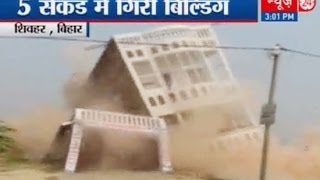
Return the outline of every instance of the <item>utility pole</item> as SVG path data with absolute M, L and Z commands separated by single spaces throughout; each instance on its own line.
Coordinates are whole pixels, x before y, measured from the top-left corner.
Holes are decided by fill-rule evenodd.
M 265 180 L 267 165 L 268 155 L 269 141 L 269 137 L 270 127 L 275 121 L 276 105 L 274 102 L 274 96 L 275 92 L 277 75 L 278 67 L 278 63 L 281 50 L 281 48 L 279 44 L 277 44 L 271 54 L 273 62 L 273 67 L 272 71 L 271 82 L 269 92 L 268 103 L 264 105 L 263 105 L 261 113 L 260 122 L 262 124 L 265 126 L 264 137 L 263 141 L 262 154 L 260 170 L 260 180 Z

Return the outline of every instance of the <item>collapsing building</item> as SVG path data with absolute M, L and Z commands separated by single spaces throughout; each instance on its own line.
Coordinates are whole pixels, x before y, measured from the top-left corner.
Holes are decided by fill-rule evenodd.
M 238 98 L 237 83 L 221 50 L 215 48 L 219 43 L 215 34 L 211 28 L 206 26 L 202 27 L 191 28 L 183 26 L 172 26 L 143 33 L 134 33 L 123 35 L 117 35 L 110 41 L 97 64 L 90 75 L 90 80 L 95 90 L 103 94 L 109 92 L 121 99 L 127 112 L 135 114 L 137 113 L 157 117 L 171 117 L 176 116 L 177 121 L 183 121 L 184 116 L 190 110 L 207 106 L 223 104 Z M 245 106 L 238 107 L 247 117 L 240 120 L 233 120 L 232 124 L 236 127 L 241 127 L 255 125 L 255 121 L 250 112 L 246 112 Z M 105 82 L 113 82 L 110 84 Z
M 133 33 L 114 36 L 108 43 L 102 55 L 90 75 L 88 83 L 92 93 L 99 98 L 116 96 L 125 110 L 111 116 L 106 112 L 92 112 L 90 116 L 85 114 L 86 109 L 81 109 L 76 112 L 75 119 L 90 121 L 97 119 L 101 122 L 98 126 L 122 130 L 138 129 L 150 130 L 160 128 L 165 129 L 172 124 L 178 125 L 186 121 L 201 121 L 201 119 L 194 119 L 191 112 L 197 109 L 222 107 L 231 102 L 236 102 L 242 97 L 237 82 L 233 76 L 227 61 L 221 49 L 217 48 L 219 44 L 216 34 L 210 26 L 198 26 L 192 27 L 180 26 L 171 26 L 140 33 Z M 221 130 L 221 136 L 213 141 L 213 149 L 220 150 L 224 149 L 237 140 L 254 141 L 260 141 L 262 131 L 258 124 L 255 114 L 251 112 L 248 106 L 239 101 L 228 115 Z M 80 149 L 71 141 L 69 155 L 69 169 L 74 170 L 77 159 L 76 155 L 70 155 L 73 149 Z M 171 170 L 170 158 L 166 157 L 162 162 L 162 170 Z M 160 148 L 163 148 L 159 157 L 163 158 L 166 153 L 166 138 L 162 138 Z M 79 138 L 80 140 L 82 135 L 73 135 Z M 159 138 L 165 135 L 160 133 Z

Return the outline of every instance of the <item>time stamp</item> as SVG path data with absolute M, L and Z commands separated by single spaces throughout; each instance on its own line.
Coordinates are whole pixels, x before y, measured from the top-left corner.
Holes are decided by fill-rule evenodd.
M 298 19 L 298 13 L 296 12 L 270 12 L 266 13 L 268 12 L 263 12 L 261 15 L 261 21 L 285 21 L 283 22 L 297 21 Z

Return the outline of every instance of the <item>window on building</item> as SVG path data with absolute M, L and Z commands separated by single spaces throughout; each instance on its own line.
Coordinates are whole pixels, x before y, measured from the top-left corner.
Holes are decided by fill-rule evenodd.
M 127 57 L 131 58 L 135 56 L 134 55 L 132 51 L 126 51 Z
M 188 72 L 187 73 L 191 82 L 191 83 L 195 84 L 200 82 L 199 78 L 194 69 L 190 69 L 186 71 Z
M 161 46 L 163 51 L 168 51 L 169 49 L 169 45 L 165 44 Z
M 207 82 L 211 80 L 211 76 L 207 67 L 205 61 L 204 57 L 202 53 L 198 51 L 188 51 L 186 52 L 182 52 L 178 53 L 179 59 L 181 63 L 183 66 L 183 68 L 191 83 L 196 84 L 194 83 Z
M 196 51 L 189 51 L 189 53 L 188 53 L 192 61 L 192 64 L 201 65 L 199 64 L 204 64 L 204 59 L 201 53 L 202 52 Z
M 177 101 L 176 96 L 174 93 L 170 93 L 169 96 L 170 99 L 172 103 L 175 103 Z
M 164 100 L 163 96 L 158 96 L 158 100 L 160 104 L 160 105 L 164 105 L 165 104 L 165 100 Z
M 176 42 L 174 42 L 172 46 L 174 48 L 179 48 L 179 44 Z
M 186 41 L 182 41 L 182 45 L 185 47 L 188 47 L 188 43 Z
M 208 47 L 207 41 L 202 41 L 202 46 L 207 47 Z
M 211 80 L 211 79 L 210 75 L 206 66 L 204 66 L 195 70 L 197 71 L 197 72 L 199 76 L 200 81 L 205 82 L 207 82 Z
M 138 61 L 140 62 L 135 62 L 134 61 L 133 66 L 139 78 L 142 85 L 145 89 L 151 89 L 158 88 L 160 87 L 160 83 L 156 75 L 153 70 L 151 65 L 149 61 Z
M 157 54 L 158 52 L 158 48 L 156 47 L 152 47 L 151 50 L 152 55 L 153 54 Z
M 170 67 L 170 68 L 174 69 L 181 68 L 181 66 L 179 62 L 179 60 L 176 54 L 174 52 L 173 54 L 169 54 L 167 57 L 168 63 Z
M 167 72 L 169 68 L 169 65 L 166 61 L 164 57 L 165 56 L 158 56 L 160 57 L 156 57 L 155 60 L 156 63 L 158 67 L 161 72 Z
M 139 57 L 143 56 L 143 54 L 142 50 L 137 50 L 136 52 Z
M 171 89 L 172 85 L 172 78 L 170 74 L 168 73 L 163 73 L 163 78 L 168 88 Z
M 153 72 L 152 66 L 151 66 L 150 62 L 146 61 L 137 61 L 139 62 L 134 62 L 133 64 L 134 68 L 136 71 L 138 75 L 145 75 L 152 74 Z
M 179 59 L 182 65 L 185 66 L 189 66 L 192 62 L 191 63 L 192 60 L 188 54 L 186 53 L 188 52 L 180 52 L 179 54 L 178 52 Z
M 204 55 L 199 51 L 182 51 L 184 52 L 172 53 L 165 56 L 160 56 L 155 58 L 155 61 L 163 77 L 169 88 L 174 87 L 178 87 L 182 88 L 189 85 L 187 84 L 194 84 L 203 82 L 207 82 L 211 80 L 211 75 L 207 67 L 205 62 Z M 167 80 L 170 79 L 170 81 Z
M 203 29 L 205 30 L 202 30 L 203 37 L 208 37 L 210 33 L 209 33 L 208 29 Z
M 172 53 L 164 56 L 160 56 L 155 58 L 155 61 L 158 67 L 161 74 L 162 74 L 163 78 L 166 83 L 168 88 L 171 89 L 172 87 L 176 88 L 177 87 L 182 87 L 188 84 L 189 82 L 180 62 L 179 61 L 179 57 L 174 53 Z

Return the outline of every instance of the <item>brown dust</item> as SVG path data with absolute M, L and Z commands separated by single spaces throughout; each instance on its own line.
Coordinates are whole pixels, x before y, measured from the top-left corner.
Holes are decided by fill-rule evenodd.
M 179 126 L 170 129 L 170 151 L 174 169 L 179 172 L 183 172 L 190 175 L 197 175 L 240 180 L 256 180 L 259 172 L 260 150 L 253 146 L 248 146 L 240 148 L 228 153 L 227 152 L 213 153 L 210 148 L 210 144 L 217 135 L 220 128 L 224 126 L 225 110 L 201 110 L 192 112 L 194 121 L 189 121 Z M 88 108 L 97 108 L 110 111 L 122 112 L 121 104 L 114 101 L 107 103 L 94 100 L 88 91 L 85 83 L 83 83 L 86 78 L 78 78 L 74 78 L 66 84 L 66 94 L 70 107 L 65 109 L 47 108 L 40 107 L 28 115 L 22 116 L 18 118 L 9 120 L 10 125 L 18 130 L 14 137 L 18 145 L 24 150 L 26 158 L 35 161 L 39 161 L 48 151 L 60 124 L 68 119 L 68 110 L 75 106 L 84 106 Z M 150 139 L 143 136 L 132 134 L 126 134 L 113 131 L 91 129 L 87 129 L 84 146 L 85 150 L 81 163 L 90 168 L 97 170 L 108 170 L 112 175 L 117 169 L 136 170 L 154 170 L 157 166 L 157 149 L 155 143 Z M 315 130 L 308 130 L 296 144 L 288 146 L 282 145 L 276 141 L 275 137 L 272 139 L 268 165 L 268 179 L 285 180 L 316 180 L 320 179 L 320 155 L 319 157 L 320 134 Z M 121 179 L 130 179 L 135 175 L 123 171 L 124 177 Z M 87 159 L 84 157 L 92 157 L 92 159 Z M 153 177 L 158 177 L 155 173 Z

